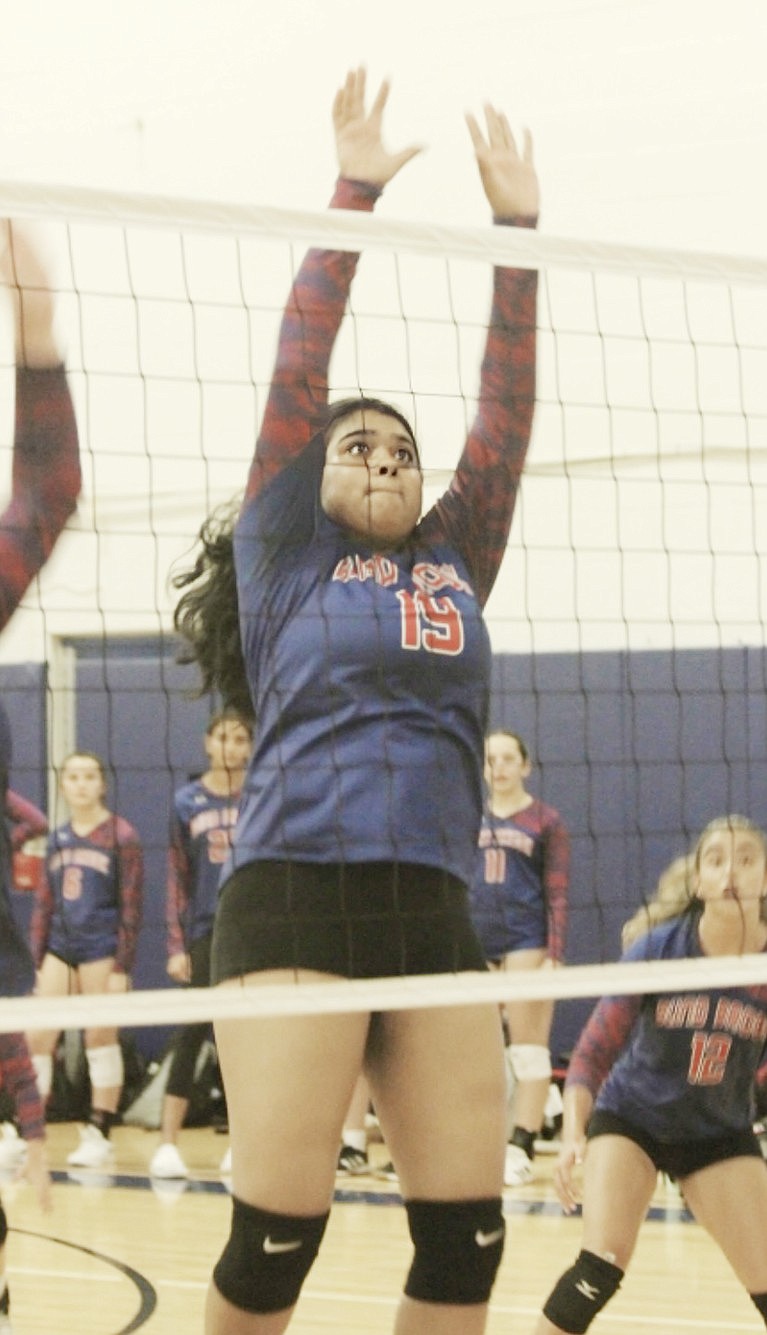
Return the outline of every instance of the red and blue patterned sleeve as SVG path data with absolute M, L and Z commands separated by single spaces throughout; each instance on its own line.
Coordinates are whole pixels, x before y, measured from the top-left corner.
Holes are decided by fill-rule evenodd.
M 490 594 L 504 556 L 531 433 L 535 402 L 537 271 L 495 267 L 493 301 L 480 380 L 479 408 L 450 487 L 423 521 L 419 532 L 428 540 L 445 533 L 462 554 L 473 577 L 476 597 L 483 607 Z M 532 227 L 536 220 L 519 218 L 514 225 Z
M 293 284 L 280 327 L 277 356 L 254 459 L 250 471 L 246 496 L 248 500 L 256 496 L 270 480 L 300 454 L 318 430 L 328 401 L 328 373 L 331 354 L 343 317 L 349 291 L 359 259 L 358 253 L 312 249 L 306 255 Z M 337 183 L 330 207 L 371 211 L 380 193 L 379 187 L 342 178 Z
M 560 964 L 564 962 L 566 942 L 570 861 L 570 840 L 568 831 L 558 813 L 550 809 L 551 820 L 546 832 L 543 849 L 543 882 L 548 924 L 547 951 L 549 958 Z
M 577 1084 L 587 1087 L 594 1099 L 626 1043 L 641 1009 L 642 996 L 636 995 L 604 998 L 597 1004 L 581 1034 L 569 1063 L 566 1086 Z
M 71 398 L 63 366 L 50 369 L 16 369 L 16 408 L 11 501 L 0 519 L 0 630 L 7 623 L 34 577 L 44 565 L 68 519 L 75 511 L 81 484 L 77 430 Z
M 54 907 L 54 899 L 48 874 L 48 858 L 51 852 L 50 840 L 39 883 L 35 891 L 35 897 L 29 932 L 29 946 L 36 969 L 39 969 L 46 953 Z
M 44 1112 L 25 1036 L 20 1033 L 0 1034 L 0 1083 L 12 1098 L 22 1137 L 26 1140 L 45 1139 Z
M 30 839 L 41 837 L 48 833 L 48 824 L 46 816 L 35 804 L 24 798 L 12 789 L 7 788 L 5 800 L 5 812 L 11 826 L 10 835 L 12 851 L 17 851 Z
M 175 810 L 171 822 L 167 867 L 166 911 L 167 945 L 168 956 L 186 953 L 187 949 L 183 927 L 190 900 L 191 868 L 184 836 L 184 828 Z
M 120 916 L 114 970 L 130 974 L 133 966 L 143 907 L 143 851 L 137 832 L 126 822 L 117 817 L 116 824 L 116 841 L 115 853 L 118 860 L 118 873 L 120 897 Z

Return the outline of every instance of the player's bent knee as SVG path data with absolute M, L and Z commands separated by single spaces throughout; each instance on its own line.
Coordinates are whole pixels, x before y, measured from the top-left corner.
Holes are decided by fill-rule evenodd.
M 505 1227 L 500 1198 L 465 1201 L 408 1201 L 406 1205 L 409 1229 L 414 1246 L 414 1257 L 405 1287 L 406 1296 L 425 1302 L 455 1305 L 482 1304 L 488 1302 L 503 1250 Z
M 619 1288 L 625 1271 L 610 1262 L 587 1250 L 582 1250 L 571 1268 L 561 1276 L 544 1307 L 543 1314 L 551 1322 L 570 1335 L 584 1335 L 592 1321 Z
M 509 1059 L 513 1074 L 518 1081 L 529 1081 L 551 1079 L 552 1069 L 549 1049 L 543 1045 L 531 1044 L 511 1044 L 509 1051 Z
M 327 1223 L 328 1213 L 313 1217 L 295 1217 L 263 1210 L 234 1198 L 230 1237 L 214 1271 L 214 1282 L 221 1295 L 234 1306 L 250 1313 L 266 1314 L 291 1308 L 297 1300 L 304 1280 L 317 1254 Z

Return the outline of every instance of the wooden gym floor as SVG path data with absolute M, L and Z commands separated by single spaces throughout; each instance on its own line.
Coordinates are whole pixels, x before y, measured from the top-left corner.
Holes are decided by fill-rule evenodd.
M 217 1170 L 228 1141 L 210 1129 L 184 1131 L 179 1145 L 193 1175 L 188 1183 L 150 1183 L 147 1164 L 158 1141 L 158 1133 L 123 1127 L 114 1130 L 115 1157 L 109 1170 L 67 1170 L 66 1155 L 78 1139 L 75 1125 L 60 1124 L 50 1127 L 50 1159 L 55 1178 L 53 1212 L 42 1215 L 30 1187 L 1 1176 L 2 1192 L 10 1226 L 7 1257 L 15 1335 L 201 1335 L 204 1295 L 210 1272 L 228 1231 L 229 1197 Z M 736 1335 L 764 1330 L 757 1313 L 708 1237 L 690 1220 L 673 1189 L 660 1184 L 633 1264 L 620 1292 L 591 1329 L 600 1335 Z M 383 1335 L 391 1330 L 398 1293 L 408 1263 L 409 1243 L 397 1186 L 371 1176 L 337 1179 L 336 1202 L 320 1256 L 308 1278 L 290 1335 Z M 562 1216 L 550 1184 L 552 1157 L 538 1156 L 536 1182 L 504 1194 L 510 1232 L 488 1322 L 488 1335 L 525 1335 L 533 1330 L 539 1306 L 557 1275 L 573 1258 L 579 1246 L 579 1221 Z M 371 1159 L 380 1165 L 386 1156 L 383 1145 L 371 1146 Z

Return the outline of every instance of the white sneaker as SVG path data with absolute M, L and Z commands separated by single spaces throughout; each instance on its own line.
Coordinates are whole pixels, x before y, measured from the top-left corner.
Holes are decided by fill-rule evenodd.
M 25 1140 L 19 1136 L 16 1127 L 11 1123 L 2 1123 L 2 1129 L 0 1135 L 0 1169 L 17 1168 L 24 1160 L 27 1153 L 27 1148 Z
M 157 1148 L 150 1162 L 149 1169 L 150 1176 L 169 1179 L 183 1179 L 189 1176 L 188 1169 L 181 1156 L 175 1144 L 166 1141 Z
M 88 1124 L 81 1128 L 79 1146 L 67 1156 L 67 1163 L 77 1167 L 96 1168 L 106 1163 L 112 1155 L 113 1150 L 109 1141 L 95 1125 Z
M 232 1152 L 230 1147 L 226 1152 L 221 1162 L 219 1172 L 225 1176 L 230 1175 L 232 1170 Z
M 519 1187 L 529 1183 L 534 1179 L 533 1165 L 524 1150 L 519 1146 L 509 1144 L 506 1150 L 504 1178 L 504 1185 L 508 1187 Z

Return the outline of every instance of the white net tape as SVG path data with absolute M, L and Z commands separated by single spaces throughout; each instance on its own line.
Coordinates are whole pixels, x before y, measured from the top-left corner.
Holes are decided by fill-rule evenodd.
M 496 1003 L 512 1000 L 595 998 L 605 995 L 650 994 L 661 991 L 701 991 L 708 988 L 767 984 L 767 957 L 759 954 L 673 961 L 569 967 L 518 972 L 469 973 L 383 979 L 230 986 L 214 989 L 152 990 L 97 996 L 92 994 L 68 997 L 4 999 L 0 1005 L 0 1031 L 81 1028 L 88 1025 L 145 1026 L 282 1016 L 418 1009 Z

